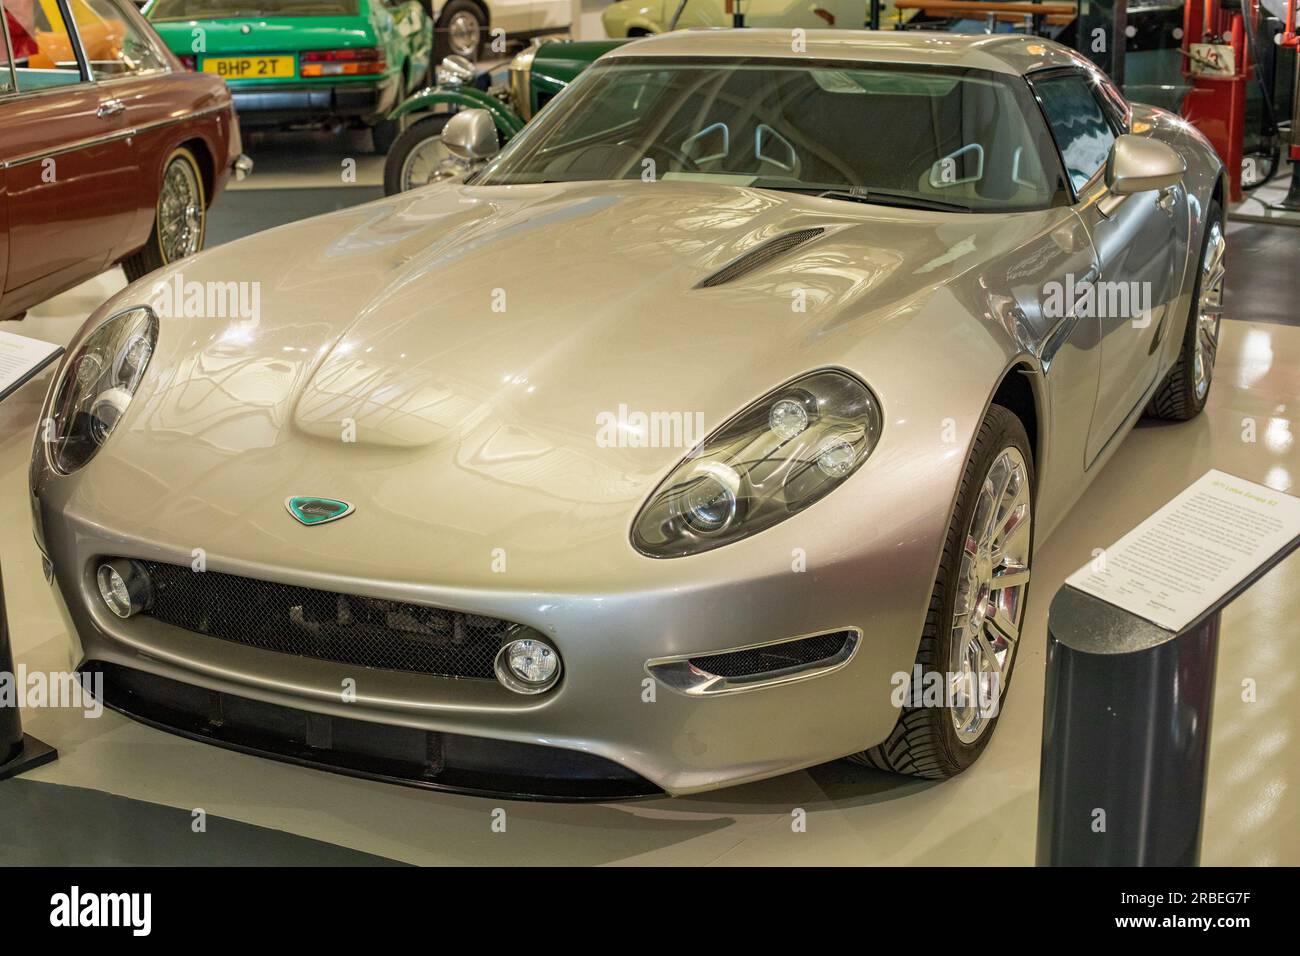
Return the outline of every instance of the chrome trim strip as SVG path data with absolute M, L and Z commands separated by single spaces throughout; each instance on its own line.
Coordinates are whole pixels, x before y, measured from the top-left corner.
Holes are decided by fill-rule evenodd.
M 91 82 L 95 85 L 104 88 L 118 83 L 136 80 L 143 78 L 174 74 L 170 66 L 163 66 L 127 73 L 108 73 L 94 76 Z M 109 62 L 107 61 L 91 61 L 92 69 L 95 62 Z
M 114 75 L 88 79 L 82 78 L 78 80 L 77 87 L 85 86 L 100 89 L 105 89 L 115 84 L 132 81 L 142 77 L 149 77 L 169 75 L 175 75 L 176 71 L 168 67 L 134 73 Z M 47 95 L 55 95 L 67 92 L 71 85 L 27 90 L 16 89 L 9 92 L 0 92 L 0 100 L 11 97 L 33 97 Z
M 862 643 L 862 630 L 855 627 L 840 627 L 756 644 L 717 650 L 700 651 L 689 654 L 648 660 L 645 665 L 645 672 L 672 691 L 691 697 L 717 696 L 775 687 L 826 675 L 842 668 L 848 664 Z M 812 637 L 847 632 L 850 636 L 841 650 L 831 657 L 809 663 L 746 677 L 723 677 L 706 672 L 689 663 L 691 658 L 712 656 L 778 645 Z
M 46 158 L 125 138 L 132 138 L 141 133 L 167 126 L 175 125 L 186 121 L 219 112 L 225 112 L 230 109 L 230 105 L 218 105 L 189 113 L 179 117 L 171 117 L 149 123 L 88 138 L 69 144 L 7 160 L 0 160 L 0 169 L 7 169 Z
M 188 120 L 210 115 L 214 113 L 229 111 L 232 107 L 233 103 L 222 105 L 220 104 L 191 112 L 179 117 L 170 117 L 133 127 L 133 132 L 137 134 L 165 126 L 174 125 Z
M 135 131 L 130 129 L 113 132 L 77 141 L 73 143 L 18 157 L 14 159 L 0 162 L 0 169 L 7 169 L 55 156 L 130 137 L 134 135 Z

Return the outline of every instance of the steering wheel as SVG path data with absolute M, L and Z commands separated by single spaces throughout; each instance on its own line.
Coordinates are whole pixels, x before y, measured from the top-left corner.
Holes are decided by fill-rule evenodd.
M 701 168 L 696 161 L 680 150 L 665 143 L 655 142 L 650 146 L 648 151 L 660 151 L 676 161 L 686 170 L 692 172 L 700 172 Z M 638 148 L 639 144 L 632 138 L 628 138 L 617 143 L 618 146 L 626 146 L 630 148 Z

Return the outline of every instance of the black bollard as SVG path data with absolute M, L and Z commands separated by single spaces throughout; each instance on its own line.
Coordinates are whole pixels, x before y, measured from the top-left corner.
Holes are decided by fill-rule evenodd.
M 1066 584 L 1056 593 L 1049 612 L 1036 863 L 1049 866 L 1193 866 L 1199 863 L 1221 610 L 1299 545 L 1294 539 L 1182 630 L 1173 632 Z
M 8 631 L 3 592 L 3 581 L 0 577 L 0 683 L 10 683 L 13 694 L 5 694 L 0 686 L 0 781 L 52 761 L 58 756 L 55 750 L 29 735 L 23 734 L 18 699 L 19 695 Z
M 1287 195 L 1277 203 L 1277 208 L 1292 211 L 1300 211 L 1300 158 L 1296 158 L 1292 161 L 1292 169 L 1291 180 Z

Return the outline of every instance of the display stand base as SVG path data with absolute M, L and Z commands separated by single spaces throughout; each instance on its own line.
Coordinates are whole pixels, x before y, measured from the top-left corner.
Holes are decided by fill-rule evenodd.
M 0 781 L 12 777 L 56 760 L 58 755 L 55 749 L 28 734 L 23 734 L 23 746 L 15 757 L 4 763 L 0 763 Z

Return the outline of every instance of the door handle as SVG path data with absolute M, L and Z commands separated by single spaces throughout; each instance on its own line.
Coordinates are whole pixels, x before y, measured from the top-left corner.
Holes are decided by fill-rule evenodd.
M 110 99 L 100 104 L 96 111 L 97 118 L 109 118 L 117 115 L 121 113 L 125 110 L 125 105 L 120 99 Z

